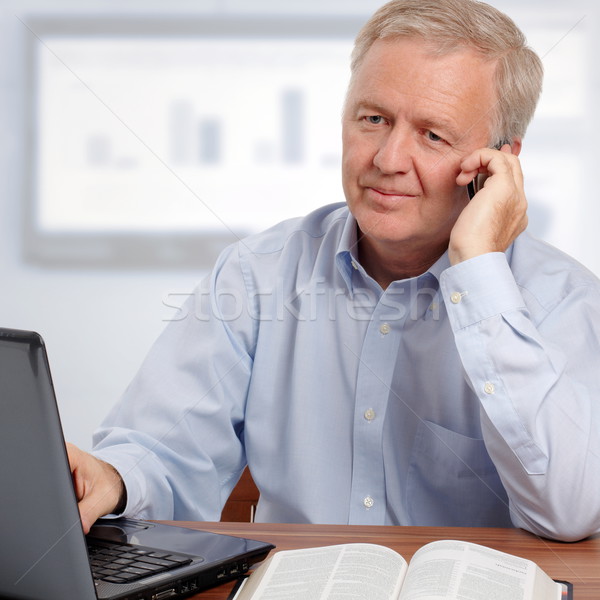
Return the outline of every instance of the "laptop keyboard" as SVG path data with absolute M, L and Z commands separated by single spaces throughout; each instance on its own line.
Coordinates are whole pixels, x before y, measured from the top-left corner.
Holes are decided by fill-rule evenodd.
M 139 546 L 114 544 L 88 538 L 88 551 L 94 579 L 114 583 L 129 583 L 145 577 L 173 569 L 192 562 L 192 559 L 187 556 L 164 552 L 156 549 Z

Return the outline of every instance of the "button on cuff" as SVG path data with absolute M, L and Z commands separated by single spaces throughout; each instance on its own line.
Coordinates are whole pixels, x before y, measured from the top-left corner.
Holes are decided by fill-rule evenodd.
M 468 292 L 464 291 L 465 292 L 455 292 L 451 293 L 450 298 L 451 302 L 454 304 L 459 304 L 464 296 L 466 296 Z

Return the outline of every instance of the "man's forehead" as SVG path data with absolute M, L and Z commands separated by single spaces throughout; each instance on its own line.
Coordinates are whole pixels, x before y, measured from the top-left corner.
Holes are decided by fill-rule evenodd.
M 428 45 L 418 39 L 408 38 L 387 40 L 379 40 L 373 44 L 353 75 L 349 89 L 349 99 L 376 103 L 381 101 L 382 96 L 389 95 L 391 101 L 394 94 L 400 94 L 441 103 L 450 103 L 459 102 L 472 104 L 474 109 L 482 102 L 495 104 L 496 98 L 494 80 L 495 62 L 484 60 L 478 52 L 469 48 L 463 48 L 451 53 L 440 55 L 432 54 Z
M 467 64 L 472 68 L 482 69 L 493 73 L 497 64 L 497 60 L 486 57 L 478 50 L 470 46 L 460 45 L 442 52 L 439 48 L 420 37 L 389 37 L 376 40 L 366 52 L 361 63 L 357 65 L 356 72 L 362 71 L 361 67 L 365 66 L 370 70 L 378 66 L 385 66 L 397 64 L 403 67 L 404 72 L 413 72 L 417 74 L 424 74 L 419 69 L 421 65 L 427 64 L 431 70 L 437 67 L 445 68 L 449 66 Z

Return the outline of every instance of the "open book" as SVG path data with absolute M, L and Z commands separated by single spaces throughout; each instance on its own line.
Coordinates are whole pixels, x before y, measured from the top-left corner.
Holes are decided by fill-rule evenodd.
M 564 600 L 572 598 L 572 587 L 568 584 L 554 581 L 531 561 L 475 544 L 461 541 L 445 540 L 430 543 L 419 549 L 409 563 L 396 552 L 383 546 L 368 544 L 349 544 L 278 552 L 263 563 L 244 581 L 234 596 L 234 600 L 342 600 L 346 599 L 385 600 L 451 600 Z

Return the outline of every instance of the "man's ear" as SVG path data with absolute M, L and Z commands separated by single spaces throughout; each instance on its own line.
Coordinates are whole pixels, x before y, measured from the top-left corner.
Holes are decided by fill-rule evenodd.
M 512 141 L 511 146 L 511 153 L 516 156 L 520 154 L 522 147 L 522 142 L 521 138 L 516 138 Z
M 511 143 L 505 142 L 499 149 L 504 152 L 509 152 L 517 157 L 520 153 L 522 148 L 522 143 L 521 138 L 515 138 Z M 498 148 L 498 146 L 495 147 Z

